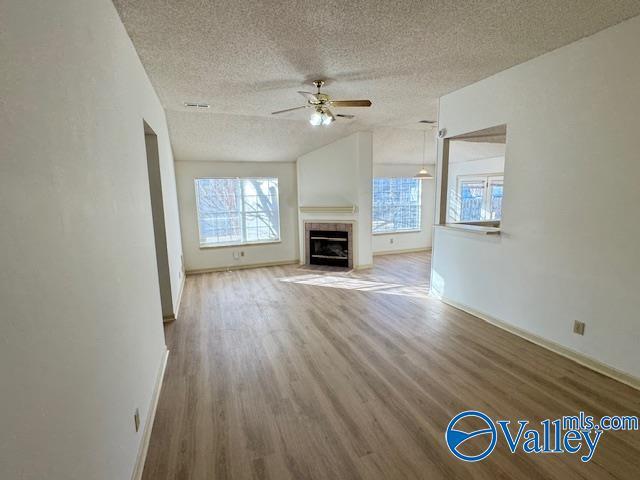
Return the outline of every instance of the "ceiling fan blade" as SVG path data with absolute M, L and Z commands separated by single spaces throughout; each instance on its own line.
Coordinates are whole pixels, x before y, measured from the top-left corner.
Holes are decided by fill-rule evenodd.
M 304 106 L 296 107 L 282 110 L 278 111 L 272 112 L 272 115 L 274 115 L 292 111 L 302 109 L 308 108 L 309 106 L 310 105 L 306 105 Z
M 370 107 L 373 103 L 369 100 L 333 100 L 329 103 L 335 107 Z
M 301 91 L 296 92 L 298 93 L 304 97 L 308 100 L 315 101 L 317 100 L 317 95 L 313 93 L 309 92 Z
M 336 114 L 336 117 L 339 117 L 348 119 L 352 119 L 356 116 L 355 115 L 345 114 Z

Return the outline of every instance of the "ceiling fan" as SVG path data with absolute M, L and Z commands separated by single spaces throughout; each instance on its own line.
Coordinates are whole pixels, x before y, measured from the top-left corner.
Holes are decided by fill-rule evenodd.
M 325 126 L 330 125 L 337 117 L 346 118 L 354 118 L 354 115 L 340 114 L 333 114 L 329 107 L 370 107 L 373 103 L 369 100 L 332 100 L 330 96 L 320 91 L 321 87 L 325 84 L 324 80 L 317 80 L 312 83 L 317 89 L 316 93 L 300 91 L 297 92 L 307 99 L 307 105 L 272 112 L 273 115 L 284 113 L 301 109 L 312 108 L 313 112 L 310 117 L 309 122 L 314 126 L 324 125 Z

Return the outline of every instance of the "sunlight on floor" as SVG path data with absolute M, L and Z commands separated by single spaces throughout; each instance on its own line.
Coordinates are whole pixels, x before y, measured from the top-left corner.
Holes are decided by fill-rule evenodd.
M 426 284 L 420 285 L 406 285 L 371 281 L 348 277 L 332 275 L 310 274 L 282 278 L 278 279 L 283 282 L 325 287 L 354 290 L 395 295 L 400 295 L 425 298 L 429 297 L 429 290 Z

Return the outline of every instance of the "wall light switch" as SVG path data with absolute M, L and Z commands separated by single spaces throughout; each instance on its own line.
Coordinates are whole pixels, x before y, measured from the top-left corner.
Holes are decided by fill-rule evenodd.
M 573 332 L 579 335 L 584 335 L 585 327 L 585 323 L 583 322 L 578 321 L 574 321 Z

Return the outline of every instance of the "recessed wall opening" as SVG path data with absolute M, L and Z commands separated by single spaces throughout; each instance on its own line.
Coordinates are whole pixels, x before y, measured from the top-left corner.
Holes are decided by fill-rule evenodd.
M 175 315 L 171 289 L 170 275 L 164 209 L 157 135 L 147 123 L 143 121 L 147 161 L 150 197 L 154 235 L 156 259 L 163 320 L 167 322 L 175 319 Z
M 441 204 L 439 224 L 469 225 L 488 227 L 500 227 L 502 215 L 506 142 L 506 125 L 500 125 L 445 139 L 443 145 L 443 156 L 441 182 Z

